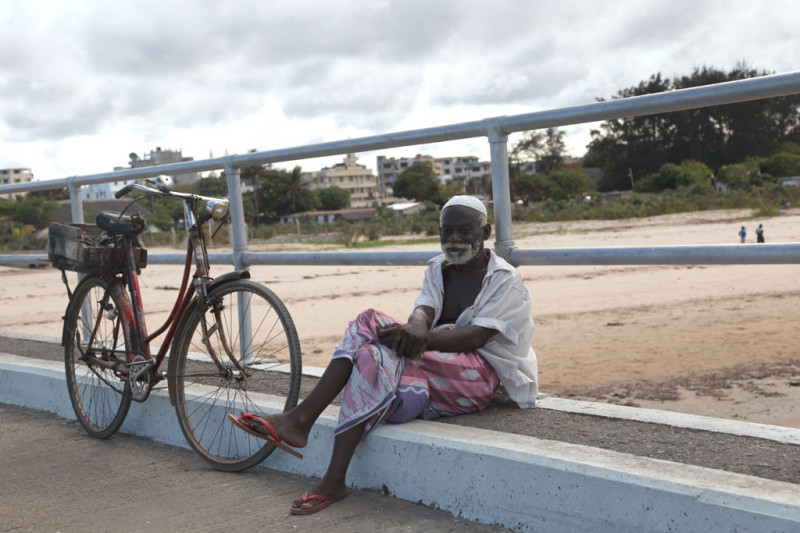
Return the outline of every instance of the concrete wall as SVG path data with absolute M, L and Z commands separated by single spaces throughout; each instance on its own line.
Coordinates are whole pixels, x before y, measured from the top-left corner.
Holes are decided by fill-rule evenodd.
M 351 466 L 347 481 L 355 488 L 379 490 L 406 500 L 423 503 L 472 520 L 503 525 L 521 531 L 754 531 L 800 531 L 800 487 L 791 484 L 576 445 L 432 422 L 415 421 L 402 425 L 381 427 L 362 443 Z M 66 418 L 75 418 L 67 395 L 62 364 L 0 353 L 0 402 L 50 411 Z M 187 448 L 165 390 L 157 390 L 145 404 L 134 404 L 121 431 L 144 436 L 173 445 Z M 314 428 L 302 461 L 277 451 L 264 462 L 267 467 L 309 476 L 320 476 L 327 465 L 338 409 L 329 407 Z M 264 405 L 276 412 L 281 402 L 264 397 Z

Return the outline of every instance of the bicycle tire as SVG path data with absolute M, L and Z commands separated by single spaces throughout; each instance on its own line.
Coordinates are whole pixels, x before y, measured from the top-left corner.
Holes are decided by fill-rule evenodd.
M 206 313 L 209 328 L 216 325 L 210 340 L 215 351 L 228 367 L 229 372 L 221 372 L 210 356 L 202 340 L 200 309 L 195 307 L 177 334 L 178 344 L 171 357 L 177 357 L 172 377 L 176 411 L 181 428 L 189 445 L 216 469 L 231 472 L 243 471 L 262 462 L 275 448 L 273 443 L 252 436 L 234 426 L 227 417 L 230 412 L 239 415 L 242 410 L 266 416 L 264 394 L 285 398 L 283 411 L 296 406 L 299 394 L 302 369 L 300 345 L 295 326 L 287 309 L 278 296 L 264 286 L 248 280 L 235 280 L 213 289 L 208 296 L 209 307 Z M 250 302 L 242 308 L 250 311 L 253 343 L 242 343 L 238 301 L 240 296 Z M 242 375 L 229 360 L 220 341 L 220 328 L 231 342 L 231 350 L 244 370 Z M 250 353 L 242 355 L 242 346 Z M 217 311 L 222 320 L 216 319 Z
M 114 310 L 119 310 L 120 306 L 114 293 L 108 291 L 110 283 L 100 276 L 90 276 L 79 283 L 69 302 L 65 318 L 63 342 L 64 346 L 66 379 L 69 396 L 77 419 L 89 435 L 96 438 L 107 438 L 118 430 L 127 416 L 131 403 L 130 387 L 126 378 L 118 376 L 111 370 L 98 365 L 89 364 L 83 355 L 87 353 L 89 348 L 85 341 L 87 331 L 92 331 L 99 316 L 100 322 L 92 348 L 94 353 L 107 360 L 115 358 L 122 363 L 126 363 L 126 347 L 130 345 L 125 328 L 120 327 L 121 314 L 117 312 L 115 318 L 111 308 L 101 309 L 100 302 L 107 297 Z M 86 309 L 91 309 L 91 316 L 83 315 Z

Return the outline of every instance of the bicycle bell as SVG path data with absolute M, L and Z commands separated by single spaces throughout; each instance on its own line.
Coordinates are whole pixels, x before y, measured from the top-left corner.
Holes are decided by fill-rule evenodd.
M 173 179 L 169 176 L 165 175 L 156 176 L 152 181 L 156 187 L 159 191 L 167 193 L 172 191 L 174 187 L 174 183 Z

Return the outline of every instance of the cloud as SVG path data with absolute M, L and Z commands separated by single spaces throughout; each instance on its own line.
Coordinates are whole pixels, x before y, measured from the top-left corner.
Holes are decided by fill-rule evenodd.
M 72 164 L 59 160 L 60 168 L 85 168 L 102 155 L 145 151 L 162 144 L 196 157 L 256 147 L 282 147 L 475 120 L 501 114 L 514 114 L 591 103 L 597 97 L 608 98 L 658 72 L 667 77 L 687 74 L 702 64 L 727 69 L 743 59 L 756 68 L 782 72 L 797 69 L 800 42 L 795 27 L 799 6 L 788 0 L 771 1 L 769 8 L 743 0 L 702 2 L 683 0 L 590 4 L 575 0 L 524 2 L 513 0 L 389 0 L 359 1 L 141 0 L 134 4 L 92 0 L 55 1 L 7 0 L 0 4 L 0 167 L 27 156 L 31 167 L 54 165 L 48 159 L 71 157 Z M 481 139 L 457 145 L 472 154 L 486 143 Z M 109 156 L 98 164 L 105 170 L 111 163 Z

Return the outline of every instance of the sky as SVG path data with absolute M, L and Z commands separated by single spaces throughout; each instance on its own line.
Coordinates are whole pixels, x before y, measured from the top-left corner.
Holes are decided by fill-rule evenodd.
M 38 180 L 106 172 L 128 164 L 130 152 L 143 156 L 158 148 L 177 150 L 197 160 L 257 150 L 272 150 L 586 104 L 609 97 L 660 72 L 666 79 L 689 74 L 702 65 L 730 71 L 739 61 L 759 70 L 782 73 L 800 70 L 800 2 L 761 0 L 610 0 L 605 2 L 526 0 L 137 0 L 0 0 L 0 168 L 30 168 Z M 437 157 L 471 155 L 489 160 L 489 143 L 483 138 L 357 154 L 362 164 L 374 169 L 376 154 L 407 158 L 420 153 Z M 564 127 L 569 155 L 582 156 L 596 123 Z M 276 165 L 316 170 L 342 160 L 338 155 Z

